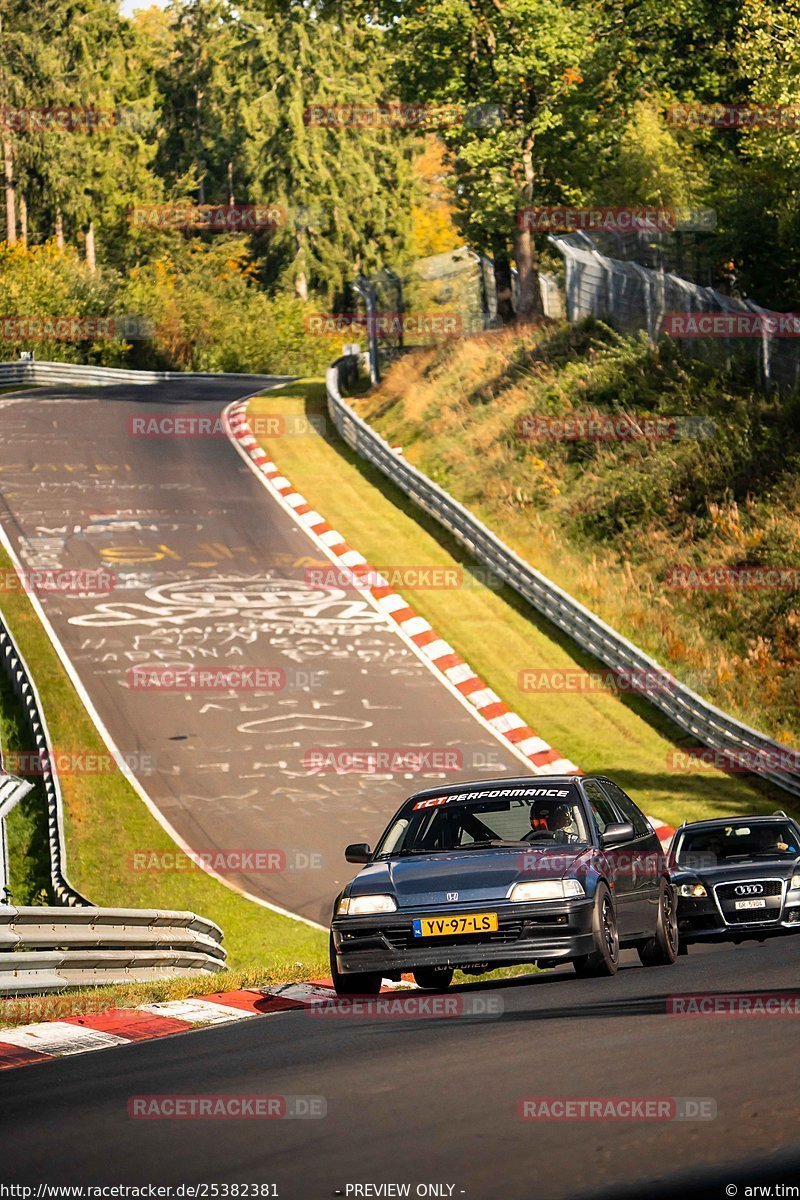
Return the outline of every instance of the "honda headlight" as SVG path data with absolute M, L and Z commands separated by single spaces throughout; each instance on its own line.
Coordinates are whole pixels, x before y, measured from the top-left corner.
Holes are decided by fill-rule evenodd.
M 514 885 L 509 894 L 509 900 L 515 902 L 521 902 L 547 900 L 561 900 L 584 896 L 585 892 L 580 882 L 574 879 L 563 880 L 522 882 Z
M 704 885 L 699 882 L 686 882 L 679 885 L 678 890 L 679 897 L 698 899 L 707 897 L 707 891 Z
M 342 916 L 347 915 L 352 916 L 369 915 L 397 911 L 396 900 L 389 894 L 378 894 L 355 897 L 343 897 L 337 905 L 336 916 Z

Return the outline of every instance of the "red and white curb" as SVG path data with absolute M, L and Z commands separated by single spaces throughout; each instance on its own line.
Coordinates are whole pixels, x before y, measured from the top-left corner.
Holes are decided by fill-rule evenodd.
M 270 986 L 263 989 L 245 989 L 184 999 L 147 1004 L 127 1009 L 116 1009 L 0 1030 L 0 1069 L 33 1065 L 60 1058 L 193 1031 L 199 1029 L 333 1001 L 336 997 L 331 980 L 316 980 L 308 982 Z M 392 985 L 391 990 L 398 990 L 405 985 Z
M 676 831 L 675 828 L 656 818 L 648 815 L 648 819 L 664 848 L 667 849 Z
M 283 507 L 288 509 L 316 545 L 352 579 L 354 586 L 392 620 L 428 666 L 470 703 L 474 713 L 497 734 L 507 741 L 517 755 L 527 761 L 533 774 L 580 774 L 581 770 L 535 733 L 518 714 L 514 713 L 433 628 L 380 575 L 304 498 L 271 460 L 254 435 L 247 419 L 247 400 L 233 403 L 222 415 L 227 431 L 246 460 L 255 468 L 268 490 Z M 667 846 L 675 829 L 655 818 L 648 817 L 663 845 Z M 377 582 L 375 587 L 359 581 L 362 576 Z
M 495 734 L 508 743 L 534 774 L 580 774 L 580 768 L 563 756 L 533 731 L 521 717 L 510 709 L 501 699 L 407 602 L 303 497 L 270 459 L 253 434 L 247 419 L 247 401 L 233 403 L 223 414 L 227 430 L 247 460 L 253 464 L 271 493 L 295 518 L 316 545 L 353 581 L 353 585 L 395 624 L 423 661 L 468 703 L 474 712 Z M 362 576 L 376 582 L 375 587 L 360 581 Z

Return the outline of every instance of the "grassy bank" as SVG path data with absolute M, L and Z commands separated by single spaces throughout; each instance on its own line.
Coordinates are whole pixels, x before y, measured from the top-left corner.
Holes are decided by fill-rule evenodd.
M 174 844 L 120 772 L 113 765 L 106 774 L 66 774 L 61 777 L 67 851 L 67 870 L 71 883 L 94 903 L 105 906 L 193 910 L 222 926 L 231 967 L 284 978 L 297 978 L 298 965 L 315 973 L 326 968 L 326 936 L 317 930 L 247 900 L 200 870 L 148 872 L 130 870 L 131 853 L 145 848 L 157 851 L 174 849 Z M 59 751 L 84 755 L 108 753 L 25 594 L 6 593 L 2 611 L 36 681 L 48 721 L 53 744 Z M 9 830 L 16 844 L 11 856 L 11 884 L 14 900 L 31 898 L 29 868 L 19 847 L 26 835 L 20 816 Z M 17 743 L 29 750 L 6 692 L 1 693 L 4 745 Z M 0 550 L 0 570 L 12 569 L 7 556 Z M 35 853 L 41 858 L 40 842 Z
M 255 988 L 328 976 L 328 966 L 310 962 L 289 964 L 284 967 L 254 966 L 227 971 L 214 975 L 185 977 L 137 983 L 107 985 L 90 988 L 76 988 L 60 994 L 0 999 L 0 1029 L 103 1012 L 113 1009 L 131 1008 L 145 1004 L 176 1000 L 245 988 Z
M 740 568 L 789 567 L 800 578 L 800 402 L 764 396 L 740 373 L 686 359 L 668 343 L 653 349 L 644 338 L 624 338 L 595 321 L 576 326 L 503 333 L 409 356 L 394 365 L 379 389 L 356 407 L 388 439 L 403 446 L 406 456 L 477 514 L 520 554 L 709 699 L 781 740 L 800 746 L 800 650 L 799 587 L 742 585 Z M 544 437 L 544 422 L 584 417 L 619 418 L 626 416 L 688 421 L 679 439 L 557 441 Z M 676 587 L 672 568 L 685 565 L 692 569 L 727 568 L 729 585 L 718 591 L 702 586 Z
M 328 422 L 326 436 L 314 431 L 304 436 L 262 440 L 272 458 L 313 507 L 325 516 L 374 566 L 407 565 L 436 566 L 464 570 L 464 585 L 457 590 L 400 588 L 409 601 L 472 666 L 543 737 L 586 770 L 603 770 L 614 774 L 647 811 L 671 823 L 725 812 L 768 811 L 775 806 L 776 794 L 717 772 L 679 773 L 669 767 L 669 754 L 683 743 L 672 727 L 639 698 L 606 692 L 566 696 L 556 692 L 520 692 L 518 674 L 525 667 L 558 668 L 592 664 L 570 642 L 507 589 L 493 590 L 469 573 L 470 561 L 459 546 L 375 470 L 351 453 Z M 251 414 L 302 413 L 319 416 L 325 412 L 323 384 L 302 380 L 250 402 Z M 473 454 L 473 470 L 483 469 Z

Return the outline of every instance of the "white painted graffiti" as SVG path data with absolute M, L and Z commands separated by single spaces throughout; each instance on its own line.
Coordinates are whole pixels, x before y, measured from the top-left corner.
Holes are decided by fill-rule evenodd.
M 93 611 L 70 618 L 70 623 L 81 627 L 148 627 L 156 629 L 171 626 L 184 626 L 194 621 L 224 617 L 240 618 L 240 630 L 257 630 L 287 623 L 290 629 L 295 621 L 320 624 L 372 626 L 385 623 L 385 618 L 362 600 L 348 596 L 344 589 L 332 587 L 309 587 L 297 580 L 262 576 L 245 577 L 213 577 L 201 580 L 165 583 L 147 590 L 144 597 L 149 603 L 125 602 L 107 602 L 96 605 Z

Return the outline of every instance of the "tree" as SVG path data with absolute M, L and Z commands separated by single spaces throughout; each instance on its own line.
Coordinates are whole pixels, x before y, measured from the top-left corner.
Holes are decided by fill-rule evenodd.
M 244 182 L 238 175 L 245 133 L 239 121 L 236 51 L 238 17 L 226 0 L 188 0 L 171 6 L 172 36 L 168 54 L 158 66 L 157 79 L 159 90 L 163 97 L 163 127 L 158 156 L 158 169 L 169 185 L 183 192 L 188 182 L 198 204 L 232 202 L 236 182 Z
M 516 216 L 522 209 L 574 199 L 576 184 L 570 177 L 569 160 L 587 98 L 580 91 L 592 73 L 596 52 L 586 6 L 561 0 L 440 0 L 422 5 L 391 0 L 379 10 L 390 23 L 391 38 L 397 54 L 404 96 L 435 104 L 455 106 L 461 117 L 452 121 L 447 113 L 441 135 L 450 152 L 461 227 L 471 246 L 493 255 L 499 272 L 507 272 L 510 244 L 518 273 L 517 319 L 526 320 L 541 311 L 538 282 L 539 239 Z
M 288 215 L 285 223 L 264 246 L 267 279 L 287 283 L 301 299 L 318 290 L 332 303 L 357 273 L 368 273 L 395 259 L 407 240 L 413 191 L 411 138 L 368 117 L 389 92 L 385 39 L 381 31 L 349 20 L 324 19 L 313 6 L 288 0 L 275 15 L 270 4 L 260 8 L 253 3 L 241 13 L 237 74 L 241 81 L 240 112 L 246 136 L 243 155 L 254 201 L 280 205 Z M 352 118 L 353 106 L 365 106 L 369 115 Z
M 444 146 L 438 137 L 430 135 L 424 139 L 422 150 L 414 159 L 413 170 L 417 186 L 411 212 L 411 231 L 408 249 L 411 259 L 419 259 L 456 249 L 462 244 L 463 240 L 455 223 L 455 209 L 453 193 L 448 186 L 449 171 L 446 163 Z
M 140 69 L 140 45 L 131 25 L 120 18 L 115 0 L 72 0 L 68 6 L 58 0 L 46 0 L 34 7 L 12 1 L 13 10 L 6 12 L 0 32 L 6 68 L 0 75 L 0 102 L 18 115 L 4 124 L 4 156 L 9 164 L 6 171 L 7 212 L 14 213 L 16 188 L 22 188 L 23 212 L 30 212 L 32 233 L 38 241 L 54 235 L 62 245 L 65 231 L 84 235 L 87 261 L 93 266 L 96 259 L 96 237 L 98 229 L 126 241 L 128 208 L 153 190 L 155 182 L 149 168 L 152 155 L 147 130 L 134 119 L 140 109 L 152 108 L 153 97 L 143 95 L 148 86 Z M 61 126 L 51 118 L 56 111 L 69 118 Z M 9 239 L 13 238 L 15 221 L 7 220 Z
M 762 302 L 795 311 L 800 307 L 800 200 L 797 183 L 800 172 L 800 111 L 797 82 L 800 77 L 800 0 L 782 0 L 781 4 L 764 0 L 745 0 L 738 29 L 736 61 L 742 75 L 748 79 L 750 104 L 784 113 L 769 123 L 741 128 L 736 134 L 737 160 L 727 179 L 731 213 L 731 255 L 738 260 L 740 286 Z

